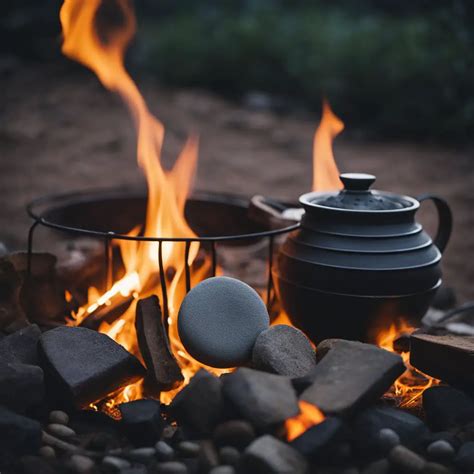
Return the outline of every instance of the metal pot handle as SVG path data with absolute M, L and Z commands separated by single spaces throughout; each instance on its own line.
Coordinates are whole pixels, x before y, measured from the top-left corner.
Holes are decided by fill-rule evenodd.
M 435 204 L 439 221 L 438 230 L 434 240 L 435 244 L 441 252 L 443 252 L 449 240 L 451 234 L 453 221 L 451 209 L 445 200 L 435 195 L 429 194 L 424 194 L 417 197 L 418 201 L 422 202 L 430 199 Z

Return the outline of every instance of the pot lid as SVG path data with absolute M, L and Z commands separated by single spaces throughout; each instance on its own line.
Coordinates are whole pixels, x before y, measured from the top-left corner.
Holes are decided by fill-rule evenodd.
M 340 179 L 344 185 L 344 189 L 338 193 L 324 194 L 311 201 L 323 207 L 363 211 L 394 210 L 407 208 L 412 206 L 412 203 L 400 196 L 379 191 L 372 191 L 369 189 L 376 179 L 374 175 L 359 173 L 346 173 L 340 175 Z

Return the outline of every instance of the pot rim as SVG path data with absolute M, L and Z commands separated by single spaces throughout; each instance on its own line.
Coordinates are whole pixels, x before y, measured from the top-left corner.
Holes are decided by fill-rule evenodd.
M 299 288 L 324 294 L 329 295 L 348 297 L 354 298 L 369 299 L 394 299 L 408 297 L 413 297 L 421 295 L 436 290 L 441 286 L 442 282 L 442 278 L 439 278 L 435 285 L 425 290 L 417 292 L 411 293 L 406 293 L 394 295 L 360 295 L 347 293 L 337 292 L 333 292 L 316 288 L 312 288 L 305 285 L 298 284 L 287 279 L 283 277 L 278 273 L 276 269 L 272 269 L 272 274 L 278 279 L 280 279 L 289 284 Z
M 387 214 L 407 212 L 411 212 L 417 210 L 420 206 L 420 202 L 416 199 L 410 196 L 377 190 L 371 190 L 372 193 L 376 195 L 394 197 L 405 200 L 411 203 L 410 206 L 399 209 L 384 209 L 386 210 L 366 209 L 361 210 L 353 209 L 349 209 L 325 206 L 314 202 L 315 198 L 329 195 L 328 191 L 314 191 L 304 194 L 299 197 L 299 202 L 306 208 L 315 208 L 345 213 L 372 214 Z

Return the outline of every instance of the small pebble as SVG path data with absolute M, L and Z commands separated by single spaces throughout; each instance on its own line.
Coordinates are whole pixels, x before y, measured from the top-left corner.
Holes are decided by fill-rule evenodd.
M 219 457 L 221 462 L 226 465 L 235 466 L 239 460 L 240 458 L 240 453 L 237 449 L 237 448 L 230 446 L 226 446 L 219 449 Z
M 43 457 L 47 459 L 52 459 L 56 457 L 56 453 L 54 449 L 50 446 L 43 446 L 39 449 L 38 453 Z
M 90 472 L 93 468 L 95 464 L 93 460 L 86 456 L 78 454 L 73 454 L 70 459 L 70 465 L 73 471 L 77 473 L 86 473 Z
M 156 454 L 157 457 L 159 461 L 171 461 L 174 457 L 174 453 L 175 455 L 174 449 L 168 444 L 164 441 L 158 441 L 155 446 Z
M 430 458 L 440 461 L 449 461 L 453 459 L 455 455 L 455 451 L 452 445 L 448 441 L 444 440 L 437 440 L 430 444 L 427 448 L 427 452 Z
M 379 445 L 381 450 L 384 454 L 389 452 L 394 447 L 400 444 L 400 438 L 398 434 L 393 430 L 389 428 L 384 428 L 379 431 L 378 435 L 378 439 Z
M 390 452 L 388 457 L 393 466 L 394 466 L 399 470 L 396 472 L 407 473 L 414 473 L 421 472 L 426 465 L 426 461 L 420 456 L 414 452 L 407 448 L 401 445 L 397 445 Z
M 60 424 L 54 423 L 47 425 L 47 430 L 51 435 L 56 436 L 60 438 L 68 438 L 72 437 L 76 435 L 75 431 L 67 426 Z
M 235 474 L 236 471 L 235 471 L 234 467 L 233 467 L 229 465 L 222 465 L 215 467 L 209 471 L 209 474 Z
M 69 417 L 67 413 L 57 410 L 53 410 L 55 411 L 51 411 L 49 415 L 49 419 L 50 423 L 54 424 L 67 425 L 69 421 Z
M 132 460 L 135 461 L 145 463 L 149 462 L 149 461 L 155 457 L 156 452 L 155 448 L 151 447 L 141 447 L 143 448 L 138 448 L 131 450 L 127 453 L 127 457 Z
M 362 474 L 389 474 L 391 467 L 389 461 L 386 459 L 381 459 L 376 461 L 375 461 L 366 466 L 362 471 Z
M 453 474 L 453 471 L 445 466 L 444 465 L 432 462 L 427 462 L 423 470 L 420 472 L 423 474 Z
M 113 456 L 105 456 L 102 461 L 102 465 L 111 468 L 115 469 L 120 471 L 120 470 L 128 468 L 131 466 L 130 462 L 122 458 L 117 457 Z
M 197 457 L 199 454 L 200 448 L 199 444 L 192 442 L 188 441 L 184 441 L 178 444 L 178 449 L 180 453 L 183 457 Z
M 161 474 L 187 474 L 188 472 L 186 465 L 180 462 L 165 462 L 163 463 L 159 463 L 157 464 L 158 472 Z

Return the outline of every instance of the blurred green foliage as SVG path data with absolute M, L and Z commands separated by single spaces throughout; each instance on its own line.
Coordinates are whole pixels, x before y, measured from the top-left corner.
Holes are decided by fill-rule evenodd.
M 474 129 L 474 15 L 469 0 L 462 1 L 414 0 L 410 2 L 341 0 L 329 2 L 302 0 L 298 2 L 262 0 L 233 1 L 227 0 L 169 0 L 165 2 L 147 2 L 139 8 L 141 58 L 164 81 L 170 84 L 206 88 L 236 98 L 249 91 L 258 90 L 304 104 L 309 109 L 319 110 L 322 96 L 326 95 L 336 112 L 348 124 L 348 130 L 364 130 L 378 137 L 458 142 L 472 141 Z

